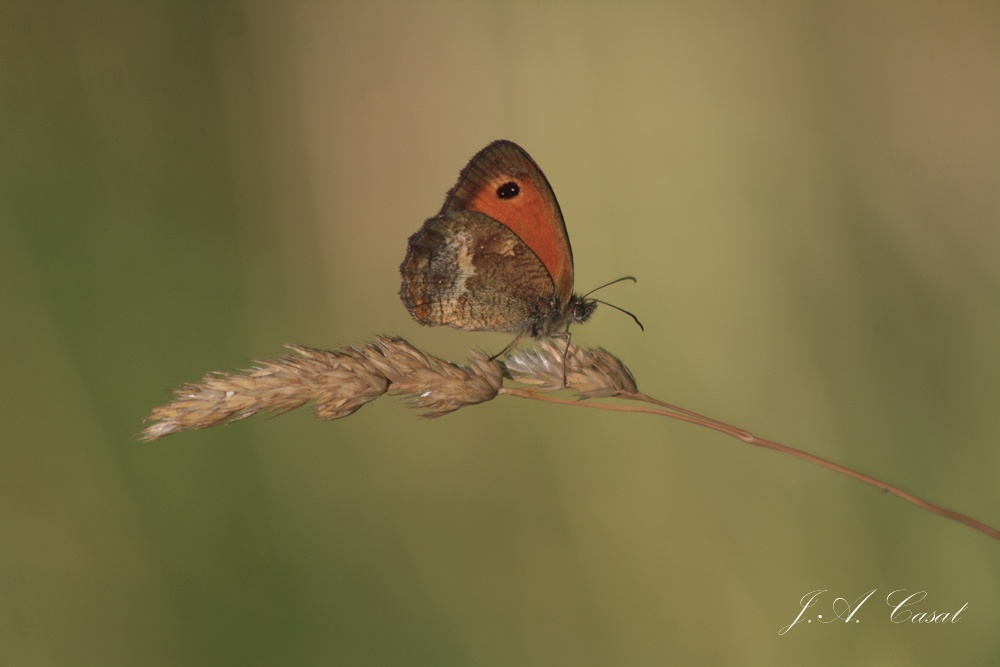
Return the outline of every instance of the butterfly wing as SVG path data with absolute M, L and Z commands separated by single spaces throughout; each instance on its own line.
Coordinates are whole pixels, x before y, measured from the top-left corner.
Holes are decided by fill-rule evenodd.
M 477 211 L 505 225 L 535 254 L 555 284 L 556 303 L 563 308 L 570 302 L 573 286 L 573 264 L 571 247 L 559 205 L 551 187 L 539 167 L 521 147 L 511 141 L 495 141 L 476 154 L 462 172 L 455 187 L 450 191 L 439 215 L 446 215 L 461 211 Z
M 554 312 L 555 287 L 547 269 L 536 255 L 511 229 L 484 213 L 456 210 L 431 219 L 409 239 L 407 256 L 400 269 L 402 277 L 401 298 L 412 316 L 423 325 L 446 324 L 456 328 L 475 331 L 494 331 L 536 335 Z

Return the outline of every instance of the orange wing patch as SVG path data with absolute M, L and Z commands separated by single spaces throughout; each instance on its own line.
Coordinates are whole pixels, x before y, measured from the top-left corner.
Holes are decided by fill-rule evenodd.
M 543 173 L 523 149 L 510 141 L 496 141 L 475 155 L 461 174 L 457 184 L 450 192 L 441 213 L 459 210 L 478 211 L 498 221 L 513 231 L 538 257 L 553 280 L 556 300 L 561 305 L 568 303 L 572 295 L 573 283 L 573 268 L 572 253 L 562 214 L 552 189 Z

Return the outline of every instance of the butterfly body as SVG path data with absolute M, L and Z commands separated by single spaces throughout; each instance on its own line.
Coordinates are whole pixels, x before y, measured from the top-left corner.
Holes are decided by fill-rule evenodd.
M 555 195 L 540 169 L 522 148 L 509 141 L 496 141 L 479 152 L 463 170 L 438 215 L 426 221 L 422 228 L 409 239 L 407 255 L 400 269 L 402 278 L 400 297 L 415 320 L 424 325 L 447 325 L 464 330 L 508 332 L 540 338 L 564 331 L 569 324 L 587 321 L 596 307 L 596 302 L 573 294 L 573 260 L 565 225 Z

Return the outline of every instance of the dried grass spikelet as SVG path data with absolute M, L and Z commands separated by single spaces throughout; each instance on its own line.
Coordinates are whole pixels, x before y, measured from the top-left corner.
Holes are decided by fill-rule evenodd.
M 426 410 L 425 416 L 439 416 L 465 406 L 490 400 L 496 396 L 503 381 L 500 365 L 481 354 L 476 355 L 469 366 L 460 366 L 426 354 L 399 338 L 379 337 L 364 347 L 347 347 L 336 350 L 325 350 L 293 345 L 287 347 L 296 354 L 259 362 L 252 368 L 232 373 L 209 373 L 201 382 L 180 387 L 171 403 L 154 409 L 146 421 L 153 422 L 138 435 L 140 439 L 148 441 L 181 431 L 199 429 L 244 419 L 259 413 L 282 413 L 313 401 L 315 416 L 332 421 L 352 414 L 365 404 L 387 393 L 406 396 L 410 405 Z
M 393 395 L 405 395 L 408 405 L 425 410 L 422 416 L 435 417 L 452 412 L 464 406 L 482 403 L 494 399 L 498 393 L 503 381 L 502 371 L 499 364 L 482 353 L 476 352 L 469 366 L 461 366 L 422 352 L 400 338 L 379 337 L 376 342 L 363 348 L 365 359 L 382 373 L 389 383 L 389 393 Z
M 546 339 L 534 348 L 522 348 L 514 350 L 508 357 L 505 364 L 510 376 L 514 381 L 532 386 L 543 391 L 556 391 L 566 387 L 578 392 L 581 398 L 604 398 L 625 394 L 635 394 L 638 390 L 633 376 L 627 367 L 616 357 L 602 348 L 586 349 L 573 345 Z
M 332 420 L 348 416 L 385 393 L 404 396 L 409 405 L 424 410 L 423 417 L 438 417 L 463 407 L 492 400 L 501 392 L 505 374 L 515 382 L 530 385 L 534 391 L 547 392 L 569 388 L 578 392 L 581 398 L 600 398 L 636 392 L 636 384 L 630 372 L 619 360 L 603 349 L 585 350 L 570 344 L 565 362 L 562 354 L 568 347 L 560 342 L 544 341 L 535 349 L 518 349 L 503 363 L 477 351 L 466 366 L 455 364 L 422 352 L 401 338 L 381 336 L 367 345 L 325 350 L 289 344 L 292 353 L 279 359 L 256 362 L 252 368 L 230 373 L 208 373 L 200 383 L 186 384 L 175 391 L 175 398 L 167 405 L 154 409 L 146 421 L 151 423 L 138 436 L 146 442 L 181 431 L 199 429 L 241 420 L 259 413 L 282 413 L 312 402 L 317 418 Z
M 298 356 L 288 355 L 278 360 L 259 361 L 253 368 L 232 373 L 210 373 L 198 384 L 187 384 L 176 390 L 174 400 L 167 405 L 154 409 L 146 421 L 154 422 L 140 433 L 140 438 L 148 441 L 180 431 L 198 429 L 245 419 L 259 413 L 284 413 L 314 400 L 316 416 L 326 419 L 335 419 L 350 415 L 363 405 L 386 392 L 389 381 L 366 362 L 366 357 L 353 347 L 336 352 L 289 345 Z

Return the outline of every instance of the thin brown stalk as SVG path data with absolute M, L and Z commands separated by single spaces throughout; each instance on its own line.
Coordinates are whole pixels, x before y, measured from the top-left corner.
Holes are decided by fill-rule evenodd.
M 928 502 L 895 486 L 833 462 L 786 445 L 755 436 L 749 432 L 686 410 L 676 412 L 669 408 L 647 408 L 617 404 L 585 403 L 543 395 L 534 390 L 528 389 L 505 388 L 500 392 L 508 395 L 558 404 L 622 412 L 642 413 L 663 416 L 719 431 L 749 444 L 771 449 L 801 459 L 855 479 L 901 498 L 925 510 L 969 526 L 995 539 L 1000 540 L 1000 530 L 961 513 Z M 661 404 L 660 402 L 642 394 L 629 395 L 623 394 L 615 397 Z

